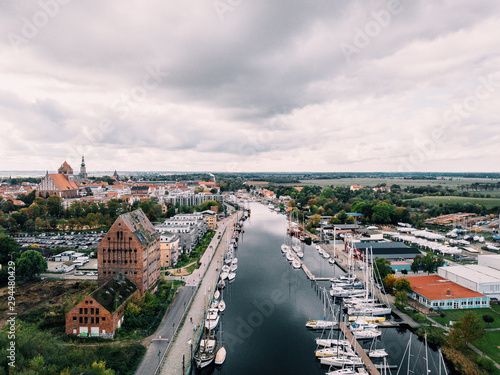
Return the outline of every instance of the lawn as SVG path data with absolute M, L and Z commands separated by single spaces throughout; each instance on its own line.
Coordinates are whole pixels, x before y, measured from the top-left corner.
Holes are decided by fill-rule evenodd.
M 474 344 L 476 347 L 496 362 L 500 364 L 500 331 L 489 331 L 482 338 L 475 341 Z
M 491 309 L 487 308 L 479 308 L 475 309 L 451 310 L 443 310 L 446 315 L 443 319 L 440 315 L 437 315 L 432 318 L 439 323 L 446 326 L 449 325 L 450 320 L 451 321 L 457 322 L 465 313 L 470 311 L 475 313 L 486 328 L 500 328 L 500 315 L 495 314 Z M 483 319 L 483 315 L 489 315 L 494 318 L 494 322 L 488 324 L 484 323 Z
M 486 208 L 489 209 L 500 206 L 500 198 L 473 198 L 469 197 L 447 196 L 423 196 L 425 197 L 415 198 L 411 201 L 418 201 L 423 203 L 436 205 L 450 203 L 459 203 L 466 204 L 464 203 L 478 204 L 482 205 Z

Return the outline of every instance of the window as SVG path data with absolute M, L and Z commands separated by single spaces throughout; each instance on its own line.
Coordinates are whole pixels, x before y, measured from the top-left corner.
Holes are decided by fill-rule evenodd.
M 97 316 L 98 314 L 99 316 L 99 308 L 96 308 L 95 312 Z
M 90 314 L 92 314 L 93 316 L 94 312 L 94 308 L 91 308 L 90 310 Z
M 452 306 L 452 302 L 447 302 L 447 306 Z
M 84 324 L 87 324 L 88 322 L 88 317 L 84 317 Z
M 81 308 L 79 308 L 79 314 L 83 314 L 83 309 Z
M 88 314 L 88 309 L 86 308 L 84 308 L 84 313 L 85 315 Z
M 81 317 L 79 317 L 79 322 L 80 324 L 83 323 L 83 318 Z
M 99 317 L 96 317 L 96 324 L 99 324 Z
M 468 301 L 468 305 L 471 305 L 469 306 L 473 305 L 473 301 Z
M 73 321 L 76 321 L 77 319 L 77 317 L 75 316 L 73 316 Z
M 102 318 L 103 323 L 106 319 L 105 317 L 102 317 Z
M 93 324 L 94 324 L 94 317 L 91 317 L 90 319 L 90 323 Z
M 88 300 L 87 301 L 86 299 L 85 304 L 88 304 Z

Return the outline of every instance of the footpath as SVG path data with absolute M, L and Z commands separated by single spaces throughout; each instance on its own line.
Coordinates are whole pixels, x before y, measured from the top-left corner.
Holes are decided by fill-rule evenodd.
M 171 375 L 186 374 L 191 365 L 192 352 L 196 349 L 196 345 L 203 328 L 206 311 L 205 300 L 208 300 L 214 291 L 220 270 L 223 264 L 223 259 L 226 249 L 226 245 L 232 237 L 234 229 L 234 223 L 237 218 L 235 214 L 225 220 L 214 237 L 218 242 L 205 252 L 206 257 L 202 257 L 202 266 L 191 274 L 187 279 L 186 286 L 196 288 L 197 291 L 187 309 L 182 326 L 180 327 L 157 372 L 154 374 Z M 222 238 L 217 239 L 220 233 Z
M 199 325 L 204 317 L 203 306 L 203 293 L 198 293 L 200 285 L 204 287 L 210 283 L 214 283 L 218 275 L 215 269 L 219 259 L 219 270 L 223 254 L 225 250 L 226 238 L 231 239 L 236 215 L 229 217 L 218 223 L 218 228 L 207 249 L 200 260 L 201 266 L 188 276 L 176 277 L 171 278 L 185 281 L 186 285 L 178 292 L 155 334 L 151 337 L 151 341 L 143 358 L 135 373 L 137 375 L 148 375 L 164 373 L 181 374 L 184 355 L 186 367 L 190 362 L 189 345 L 186 351 L 179 351 L 179 346 L 184 346 L 188 340 L 184 341 L 186 326 L 193 337 L 197 332 L 193 330 L 193 326 Z M 186 317 L 188 313 L 193 317 L 193 324 Z M 172 367 L 172 372 L 161 372 L 166 370 Z M 200 317 L 195 324 L 195 316 Z M 198 303 L 201 298 L 201 305 Z M 213 289 L 213 285 L 208 286 Z

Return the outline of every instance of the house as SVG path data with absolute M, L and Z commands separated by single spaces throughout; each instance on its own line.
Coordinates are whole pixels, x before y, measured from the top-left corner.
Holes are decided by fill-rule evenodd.
M 365 259 L 366 256 L 370 257 L 372 253 L 374 259 L 379 258 L 384 258 L 389 260 L 414 259 L 416 255 L 423 255 L 418 249 L 406 246 L 404 243 L 398 242 L 360 242 L 354 244 L 354 253 L 361 259 Z M 346 244 L 347 249 L 348 244 Z
M 436 275 L 430 275 L 428 276 L 421 276 L 407 277 L 406 279 L 410 282 L 412 291 L 407 295 L 428 308 L 439 309 L 463 309 L 485 307 L 489 307 L 489 298 L 485 295 L 462 286 Z
M 65 272 L 63 273 L 69 272 L 75 269 L 75 265 L 72 261 L 68 261 L 58 265 L 53 269 L 57 272 Z
M 387 186 L 382 186 L 378 187 L 375 187 L 374 186 L 373 191 L 378 192 L 384 192 L 388 193 L 391 192 L 391 188 Z
M 160 277 L 160 236 L 142 210 L 138 209 L 132 212 L 123 214 L 117 218 L 98 246 L 97 256 L 98 260 L 98 285 L 102 286 L 116 275 L 121 273 L 135 284 L 142 294 L 155 286 Z
M 106 338 L 112 338 L 115 332 L 123 323 L 126 304 L 131 300 L 138 296 L 139 292 L 135 284 L 122 274 L 119 273 L 102 285 L 74 307 L 66 314 L 66 334 L 86 337 L 91 336 L 98 336 Z
M 363 187 L 362 185 L 351 185 L 350 187 L 350 191 L 356 191 L 364 188 Z
M 212 210 L 206 210 L 202 212 L 203 215 L 206 220 L 207 224 L 207 228 L 210 229 L 215 230 L 217 225 L 217 215 L 216 211 Z M 213 207 L 217 208 L 219 207 L 215 206 Z

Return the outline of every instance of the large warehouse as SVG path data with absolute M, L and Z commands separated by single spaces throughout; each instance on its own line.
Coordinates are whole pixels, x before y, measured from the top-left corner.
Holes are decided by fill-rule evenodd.
M 371 251 L 374 258 L 384 258 L 390 260 L 414 259 L 416 255 L 423 255 L 418 249 L 406 246 L 403 242 L 364 242 L 362 243 L 355 243 L 354 245 L 355 249 L 354 250 L 361 259 L 364 259 L 366 253 L 370 254 Z
M 467 265 L 461 266 L 442 267 L 438 268 L 438 275 L 446 279 L 456 283 L 464 287 L 481 293 L 491 298 L 495 298 L 500 299 L 500 270 L 482 265 Z

